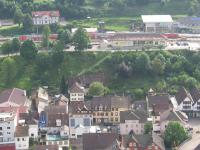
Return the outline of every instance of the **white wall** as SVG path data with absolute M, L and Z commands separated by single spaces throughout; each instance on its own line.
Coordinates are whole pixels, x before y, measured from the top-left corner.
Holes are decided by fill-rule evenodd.
M 70 101 L 84 101 L 84 93 L 70 93 Z
M 22 150 L 30 148 L 29 147 L 29 137 L 27 136 L 25 137 L 15 137 L 15 144 L 16 150 Z
M 135 134 L 143 134 L 144 132 L 144 125 L 143 123 L 139 123 L 139 121 L 137 120 L 126 120 L 125 123 L 120 123 L 120 134 L 124 135 L 128 135 L 131 130 L 133 130 Z
M 8 121 L 4 121 L 0 122 L 0 128 L 2 128 L 2 130 L 0 130 L 1 133 L 2 131 L 2 137 L 0 137 L 0 143 L 3 142 L 9 142 L 14 141 L 14 136 L 15 128 L 17 124 L 17 115 L 14 116 L 16 117 L 12 120 Z
M 34 139 L 38 138 L 38 125 L 29 125 L 29 136 L 30 138 L 34 138 Z

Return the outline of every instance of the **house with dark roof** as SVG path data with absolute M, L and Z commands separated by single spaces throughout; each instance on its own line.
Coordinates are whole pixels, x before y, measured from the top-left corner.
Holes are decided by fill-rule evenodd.
M 107 95 L 109 96 L 93 97 L 93 98 L 90 102 L 91 111 L 93 112 L 93 123 L 99 124 L 104 123 L 119 123 L 120 121 L 120 112 L 128 110 L 132 108 L 131 98 L 127 96 L 117 96 Z
M 181 87 L 177 93 L 176 92 L 175 98 L 177 102 L 178 106 L 178 110 L 180 110 L 186 113 L 189 117 L 193 116 L 193 105 L 194 101 L 190 93 L 183 87 Z
M 147 112 L 145 111 L 139 110 L 131 111 L 133 110 L 130 110 L 126 111 L 121 111 L 120 114 L 120 134 L 123 135 L 128 135 L 132 130 L 134 133 L 135 134 L 143 134 L 144 132 L 144 126 L 147 121 Z
M 121 149 L 126 149 L 131 150 L 131 149 L 135 150 L 133 149 L 142 150 L 165 150 L 165 148 L 163 140 L 161 137 L 154 133 L 152 134 L 145 134 L 139 135 L 131 134 L 123 136 L 122 137 L 121 141 L 119 141 L 121 144 L 123 148 Z
M 11 89 L 9 89 L 5 90 L 0 93 L 0 107 L 16 107 L 25 106 L 29 107 L 30 106 L 30 102 L 26 96 L 26 91 L 21 89 L 15 88 Z
M 83 135 L 85 133 L 89 133 L 90 131 L 90 129 L 93 124 L 93 115 L 91 110 L 86 107 L 88 106 L 84 105 L 82 107 L 78 107 L 78 110 L 75 112 L 70 114 L 69 116 L 69 120 L 70 136 L 72 138 L 76 138 Z
M 166 93 L 162 94 L 163 93 L 159 94 L 153 93 L 155 94 L 149 94 L 146 96 L 147 108 L 148 112 L 149 110 L 149 116 L 151 116 L 152 112 L 157 113 L 161 113 L 172 108 L 171 107 L 170 95 Z
M 69 92 L 68 92 L 70 95 L 70 102 L 77 101 L 84 101 L 84 87 L 83 87 L 77 82 L 75 82 L 69 90 Z
M 29 127 L 27 126 L 17 126 L 15 132 L 15 146 L 17 150 L 20 150 L 29 149 L 29 136 L 28 131 Z
M 193 112 L 193 117 L 200 117 L 200 90 L 196 88 L 193 88 L 190 92 L 191 95 L 193 99 L 193 106 L 192 104 Z
M 169 122 L 176 121 L 174 122 L 179 122 L 181 126 L 182 125 L 185 128 L 189 127 L 188 126 L 187 121 L 188 123 L 188 116 L 183 112 L 175 110 L 169 110 L 171 111 L 166 111 L 163 113 L 162 114 L 160 117 L 160 119 L 159 124 L 160 128 L 159 132 L 164 133 L 165 130 Z
M 61 148 L 65 148 L 69 147 L 69 118 L 68 114 L 64 113 L 60 113 L 58 114 L 43 112 L 40 117 L 41 117 L 40 121 L 38 121 L 43 123 L 44 124 L 40 125 L 40 132 L 43 133 L 44 133 L 41 139 L 40 138 L 41 142 L 46 142 L 46 145 L 58 145 L 60 149 Z
M 116 150 L 116 143 L 119 137 L 120 136 L 114 133 L 86 133 L 88 134 L 83 134 L 83 140 L 82 138 L 83 146 L 83 150 Z

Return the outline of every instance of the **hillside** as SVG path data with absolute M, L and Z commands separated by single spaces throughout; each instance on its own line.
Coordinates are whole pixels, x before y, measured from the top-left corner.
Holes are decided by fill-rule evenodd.
M 35 61 L 27 62 L 18 56 L 11 58 L 14 63 L 4 63 L 8 58 L 1 59 L 0 63 L 1 79 L 0 85 L 1 89 L 12 87 L 18 87 L 30 90 L 42 85 L 47 85 L 54 91 L 58 91 L 61 78 L 64 76 L 68 79 L 77 75 L 99 72 L 105 73 L 108 82 L 106 84 L 110 90 L 111 93 L 128 93 L 141 98 L 147 90 L 151 87 L 155 88 L 159 91 L 167 90 L 171 93 L 174 93 L 181 85 L 190 88 L 200 85 L 200 79 L 199 62 L 200 54 L 187 51 L 167 52 L 162 51 L 158 52 L 118 52 L 114 53 L 104 52 L 95 53 L 89 52 L 78 53 L 78 52 L 65 53 L 64 60 L 60 65 L 55 64 L 49 54 L 39 54 Z

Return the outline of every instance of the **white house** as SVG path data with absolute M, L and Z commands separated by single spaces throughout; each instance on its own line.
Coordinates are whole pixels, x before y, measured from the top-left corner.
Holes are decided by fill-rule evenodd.
M 70 97 L 70 102 L 77 101 L 84 101 L 84 87 L 80 86 L 76 81 L 72 86 L 69 91 Z
M 192 97 L 190 93 L 183 87 L 181 87 L 177 94 L 175 96 L 176 100 L 178 104 L 178 110 L 185 112 L 189 117 L 192 116 L 193 116 L 193 104 L 194 102 Z
M 58 23 L 59 21 L 60 14 L 59 11 L 34 11 L 36 12 L 32 12 L 33 23 L 34 25 L 38 25 L 53 24 Z
M 18 126 L 16 127 L 15 136 L 15 144 L 16 150 L 22 150 L 29 149 L 29 139 L 28 130 L 28 126 Z
M 79 109 L 76 113 L 70 114 L 69 119 L 70 135 L 71 138 L 77 138 L 78 136 L 82 136 L 82 134 L 87 133 L 91 132 L 90 131 L 90 127 L 92 126 L 93 122 L 93 116 L 91 111 L 84 105 L 81 109 L 80 107 Z
M 145 32 L 154 32 L 161 33 L 172 32 L 173 26 L 172 28 L 173 24 L 173 20 L 171 16 L 169 15 L 143 15 L 141 16 L 145 27 Z
M 12 110 L 12 108 L 0 108 L 0 144 L 10 143 L 14 143 L 14 136 L 15 128 L 17 125 L 17 112 L 16 110 Z
M 37 90 L 37 95 L 38 109 L 39 114 L 42 110 L 43 112 L 45 108 L 47 106 L 49 106 L 50 101 L 48 93 L 46 90 L 46 89 L 39 87 L 38 92 Z
M 132 130 L 134 133 L 135 134 L 143 134 L 144 132 L 144 124 L 146 123 L 147 119 L 147 112 L 140 110 L 133 111 L 129 110 L 130 111 L 124 111 L 120 112 L 120 134 L 123 135 L 128 135 Z

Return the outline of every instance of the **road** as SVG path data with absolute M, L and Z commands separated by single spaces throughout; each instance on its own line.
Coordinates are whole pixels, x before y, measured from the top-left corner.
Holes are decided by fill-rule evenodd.
M 196 146 L 197 147 L 200 143 L 200 133 L 197 133 L 195 132 L 200 130 L 200 120 L 196 119 L 193 119 L 189 121 L 189 124 L 192 128 L 193 126 L 193 134 L 191 139 L 179 147 L 179 150 L 194 150 Z

